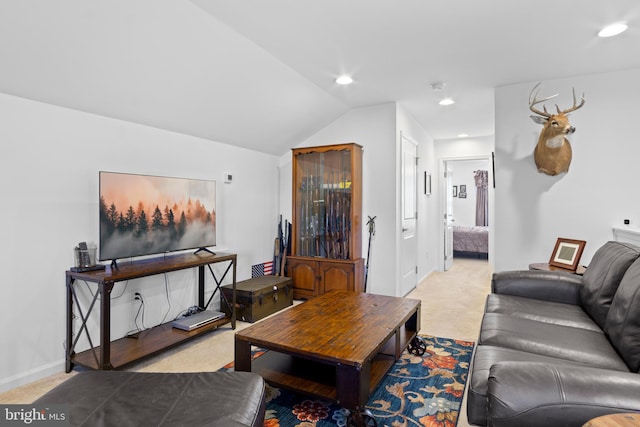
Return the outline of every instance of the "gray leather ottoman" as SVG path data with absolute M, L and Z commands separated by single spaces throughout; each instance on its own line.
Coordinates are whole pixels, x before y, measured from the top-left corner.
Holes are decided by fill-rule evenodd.
M 259 375 L 246 372 L 153 373 L 110 371 L 92 371 L 78 374 L 56 387 L 33 403 L 38 404 L 65 404 L 69 407 L 70 426 L 183 426 L 258 427 L 263 425 L 265 408 L 265 383 Z

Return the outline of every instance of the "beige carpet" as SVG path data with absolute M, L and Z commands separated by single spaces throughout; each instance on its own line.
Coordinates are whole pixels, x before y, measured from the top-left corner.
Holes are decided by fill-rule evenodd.
M 487 260 L 456 258 L 452 269 L 446 272 L 435 272 L 422 281 L 407 297 L 421 300 L 421 334 L 472 341 L 476 341 L 486 296 L 489 292 L 491 272 Z M 233 360 L 233 340 L 234 332 L 227 326 L 132 366 L 130 371 L 171 372 L 215 371 Z M 10 404 L 15 403 L 29 404 L 75 372 L 67 374 L 61 373 L 0 394 L 0 403 Z M 458 427 L 467 427 L 465 403 L 464 401 Z M 251 324 L 238 321 L 236 329 L 241 329 Z

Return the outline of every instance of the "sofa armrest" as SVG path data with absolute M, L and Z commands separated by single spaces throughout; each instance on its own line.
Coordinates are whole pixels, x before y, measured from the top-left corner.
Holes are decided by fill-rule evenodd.
M 549 301 L 578 305 L 580 300 L 579 294 L 579 290 L 582 283 L 582 277 L 571 273 L 536 270 L 520 270 L 516 271 L 509 271 L 497 272 L 493 274 L 491 286 L 492 293 L 513 295 Z
M 613 413 L 640 411 L 640 374 L 635 373 L 586 367 L 558 365 L 533 362 L 500 362 L 491 367 L 488 382 L 489 407 L 488 412 L 488 424 L 494 427 L 549 426 L 570 425 L 580 426 L 592 418 Z

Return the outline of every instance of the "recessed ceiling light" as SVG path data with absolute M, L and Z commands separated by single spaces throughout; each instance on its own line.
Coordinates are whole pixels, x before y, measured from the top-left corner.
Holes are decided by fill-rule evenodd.
M 439 105 L 446 106 L 454 104 L 455 102 L 453 99 L 449 98 L 443 98 L 439 103 Z
M 617 35 L 623 32 L 628 28 L 626 24 L 624 23 L 616 23 L 611 25 L 610 25 L 602 29 L 598 34 L 599 37 L 609 37 Z
M 342 75 L 336 79 L 336 83 L 342 85 L 347 85 L 352 83 L 353 81 L 353 80 L 350 76 L 346 75 Z
M 468 137 L 469 135 L 465 133 L 460 133 L 462 134 L 458 134 L 458 137 L 463 138 Z

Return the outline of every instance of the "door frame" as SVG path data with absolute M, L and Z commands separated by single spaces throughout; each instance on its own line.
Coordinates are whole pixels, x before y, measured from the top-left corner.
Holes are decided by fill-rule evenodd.
M 418 214 L 418 173 L 419 143 L 404 132 L 400 131 L 400 138 L 400 206 L 399 212 L 400 220 L 400 230 L 398 244 L 398 254 L 407 255 L 402 251 L 409 250 L 413 266 L 413 270 L 410 290 L 405 284 L 405 277 L 409 277 L 403 269 L 405 257 L 400 255 L 397 259 L 398 277 L 397 295 L 403 296 L 410 292 L 417 287 L 418 243 L 418 222 L 417 218 Z M 413 147 L 414 161 L 412 165 L 414 169 L 414 173 L 412 185 L 413 195 L 413 209 L 412 218 L 404 218 L 405 205 L 405 172 L 404 168 L 405 164 L 404 157 L 405 152 L 404 147 L 405 141 Z M 408 219 L 411 226 L 405 228 Z M 407 241 L 411 241 L 411 247 L 407 246 Z
M 453 214 L 452 208 L 453 204 L 452 187 L 453 170 L 449 166 L 449 162 L 446 162 L 445 167 L 445 174 L 443 177 L 445 183 L 444 200 L 445 200 L 444 207 L 445 209 L 443 217 L 441 218 L 443 225 L 443 233 L 444 245 L 441 255 L 443 263 L 443 271 L 448 271 L 453 265 L 453 237 L 452 230 L 454 219 L 448 217 Z M 451 225 L 451 230 L 448 229 Z
M 418 180 L 418 164 L 420 144 L 405 132 L 400 130 L 399 140 L 398 193 L 398 208 L 396 212 L 398 216 L 398 230 L 396 258 L 396 291 L 395 295 L 404 296 L 418 286 Z M 404 212 L 407 205 L 405 201 L 405 183 L 406 179 L 404 167 L 405 163 L 405 141 L 411 148 L 411 152 L 414 158 L 411 166 L 413 170 L 413 180 L 409 188 L 412 190 L 412 218 L 405 218 Z M 405 268 L 408 264 L 412 264 L 410 273 Z
M 495 199 L 494 201 L 495 190 L 493 185 L 494 181 L 494 173 L 492 165 L 493 159 L 491 154 L 486 155 L 439 158 L 438 186 L 440 196 L 438 202 L 438 251 L 440 255 L 437 260 L 437 267 L 438 271 L 444 271 L 445 238 L 445 227 L 443 219 L 446 214 L 446 201 L 447 192 L 453 190 L 447 187 L 447 182 L 444 176 L 449 162 L 480 160 L 487 160 L 488 177 L 489 181 L 488 190 L 489 218 L 489 242 L 488 247 L 489 251 L 488 258 L 489 265 L 493 268 L 494 264 L 493 256 L 494 250 L 493 246 L 495 227 Z

